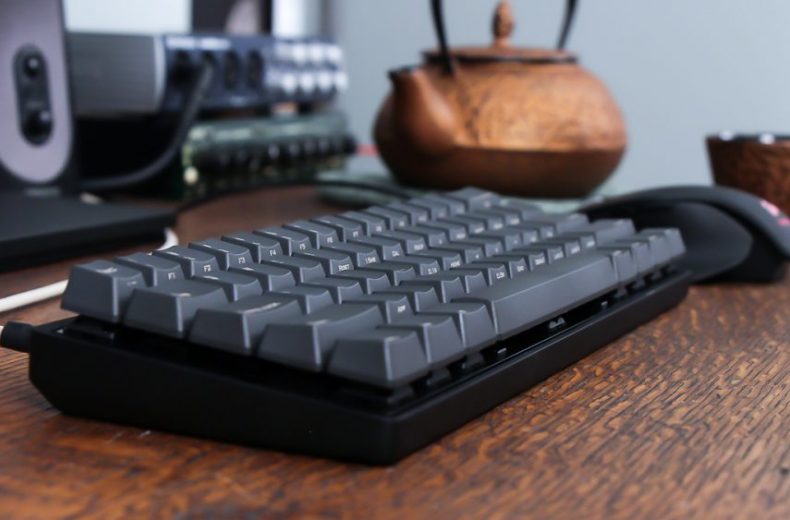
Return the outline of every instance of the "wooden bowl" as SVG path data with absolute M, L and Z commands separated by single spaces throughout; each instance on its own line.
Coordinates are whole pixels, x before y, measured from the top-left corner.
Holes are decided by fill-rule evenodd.
M 736 134 L 725 132 L 707 137 L 707 146 L 715 183 L 747 191 L 771 202 L 779 207 L 786 213 L 790 213 L 790 135 L 781 135 L 768 133 L 758 134 Z

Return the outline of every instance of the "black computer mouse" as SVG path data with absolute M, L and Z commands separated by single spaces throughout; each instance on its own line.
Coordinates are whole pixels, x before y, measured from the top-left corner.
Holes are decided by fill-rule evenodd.
M 688 251 L 683 265 L 692 271 L 695 280 L 722 280 L 766 282 L 777 280 L 783 276 L 790 256 L 790 218 L 774 205 L 758 197 L 736 189 L 714 186 L 674 186 L 645 190 L 611 198 L 580 208 L 592 218 L 619 217 L 631 218 L 638 227 L 676 227 L 680 229 Z

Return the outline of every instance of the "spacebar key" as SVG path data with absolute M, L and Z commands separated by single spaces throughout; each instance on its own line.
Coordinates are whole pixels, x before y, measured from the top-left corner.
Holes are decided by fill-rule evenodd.
M 455 299 L 458 302 L 470 301 L 484 303 L 487 307 L 494 321 L 499 339 L 511 336 L 529 328 L 616 288 L 618 281 L 617 273 L 613 261 L 606 253 L 591 252 L 587 254 L 573 256 L 546 266 L 539 270 L 510 279 L 507 283 L 495 284 L 479 290 L 467 296 Z

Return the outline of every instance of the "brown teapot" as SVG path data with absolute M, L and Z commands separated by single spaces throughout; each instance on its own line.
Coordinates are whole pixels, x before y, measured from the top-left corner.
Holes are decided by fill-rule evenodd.
M 568 1 L 563 32 L 557 50 L 511 47 L 508 41 L 513 25 L 509 3 L 503 0 L 497 7 L 493 23 L 495 40 L 491 46 L 447 49 L 440 0 L 433 0 L 434 22 L 439 42 L 439 50 L 424 51 L 424 65 L 390 71 L 393 90 L 380 109 L 374 129 L 375 140 L 383 160 L 402 183 L 439 188 L 451 188 L 474 185 L 501 192 L 539 197 L 578 197 L 587 194 L 603 182 L 618 165 L 626 145 L 625 125 L 618 106 L 602 82 L 578 65 L 575 55 L 562 50 L 573 16 L 575 1 Z

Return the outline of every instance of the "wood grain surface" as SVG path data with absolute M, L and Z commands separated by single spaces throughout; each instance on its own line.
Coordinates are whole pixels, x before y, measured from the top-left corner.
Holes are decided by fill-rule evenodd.
M 629 518 L 745 518 L 754 519 L 790 519 L 790 279 L 774 285 L 724 285 L 695 287 L 683 304 L 394 466 L 374 468 L 241 447 L 65 417 L 52 408 L 26 380 L 27 356 L 0 349 L 0 518 L 396 518 Z M 317 201 L 309 188 L 268 191 L 226 198 L 183 214 L 177 229 L 183 241 L 334 211 Z M 71 262 L 0 275 L 0 294 L 5 295 L 64 277 Z M 54 301 L 0 316 L 0 324 L 14 318 L 39 323 L 67 315 Z

